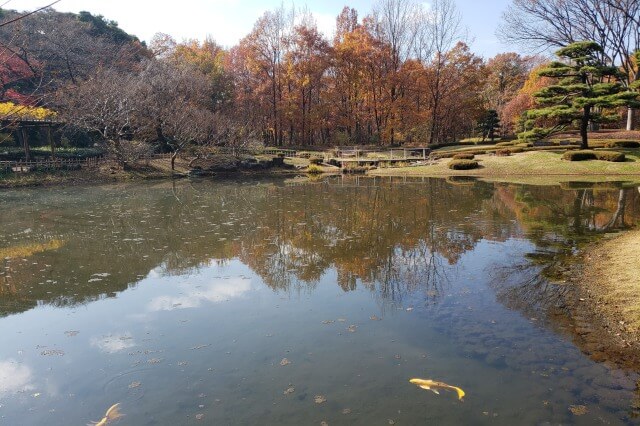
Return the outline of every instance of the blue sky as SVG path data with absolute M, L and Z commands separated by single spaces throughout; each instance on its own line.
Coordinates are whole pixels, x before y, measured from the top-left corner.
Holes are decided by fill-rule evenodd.
M 167 32 L 178 40 L 194 38 L 201 39 L 209 35 L 224 46 L 231 46 L 250 31 L 255 21 L 267 10 L 273 9 L 281 4 L 281 0 L 183 0 L 170 2 L 166 1 L 138 0 L 63 0 L 54 7 L 59 10 L 77 12 L 83 9 L 119 22 L 120 27 L 148 42 L 156 32 Z M 508 46 L 501 45 L 494 34 L 503 11 L 511 0 L 457 0 L 457 4 L 462 14 L 474 52 L 486 57 L 510 50 Z M 327 36 L 331 36 L 334 26 L 335 18 L 348 1 L 342 0 L 303 1 L 299 0 L 294 2 L 297 8 L 305 6 L 314 14 L 320 28 Z M 28 10 L 45 5 L 53 0 L 10 0 L 5 7 L 21 10 Z M 349 6 L 357 9 L 362 17 L 368 14 L 375 2 L 362 0 L 348 0 Z M 291 5 L 291 1 L 285 1 L 285 6 Z

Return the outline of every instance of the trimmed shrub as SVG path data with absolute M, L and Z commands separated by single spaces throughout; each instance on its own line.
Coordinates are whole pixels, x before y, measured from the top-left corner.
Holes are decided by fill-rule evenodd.
M 495 154 L 498 156 L 510 156 L 512 153 L 513 152 L 509 149 L 500 149 L 495 152 Z
M 613 151 L 597 151 L 595 152 L 597 160 L 613 162 L 622 162 L 626 161 L 626 157 L 624 153 L 617 152 Z
M 613 142 L 609 142 L 604 145 L 608 148 L 640 148 L 640 142 L 636 141 L 611 141 Z
M 453 170 L 468 170 L 475 169 L 479 167 L 479 163 L 477 161 L 473 160 L 460 159 L 456 159 L 451 161 L 448 165 L 449 168 Z
M 509 151 L 513 154 L 517 153 L 521 153 L 524 152 L 524 148 L 520 147 L 513 147 L 515 148 L 510 148 Z
M 458 153 L 453 156 L 453 159 L 466 160 L 473 160 L 475 157 L 476 156 L 472 153 Z
M 568 151 L 563 154 L 562 159 L 569 161 L 588 161 L 597 159 L 596 153 L 593 151 Z
M 311 174 L 322 174 L 323 172 L 323 171 L 318 165 L 312 164 L 308 166 L 306 170 L 306 173 Z

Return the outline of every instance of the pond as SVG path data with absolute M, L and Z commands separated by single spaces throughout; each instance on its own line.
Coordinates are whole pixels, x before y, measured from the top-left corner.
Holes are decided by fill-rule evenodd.
M 573 255 L 582 245 L 602 235 L 635 226 L 640 221 L 640 192 L 621 184 L 568 184 L 552 187 L 431 179 L 377 179 L 336 177 L 313 183 L 291 180 L 193 181 L 3 191 L 0 233 L 0 425 L 81 425 L 100 420 L 111 405 L 119 403 L 121 425 L 194 424 L 487 424 L 615 424 L 636 422 L 639 404 L 636 373 L 593 361 L 574 342 L 571 320 L 560 316 L 563 274 L 548 274 L 549 266 Z M 437 395 L 408 382 L 415 377 L 440 381 L 462 388 L 467 393 L 463 401 L 444 389 Z

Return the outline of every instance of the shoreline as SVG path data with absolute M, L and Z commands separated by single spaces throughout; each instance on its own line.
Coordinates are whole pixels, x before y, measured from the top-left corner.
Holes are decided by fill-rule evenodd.
M 567 284 L 569 289 L 564 298 L 566 313 L 570 322 L 569 328 L 576 344 L 596 362 L 608 362 L 638 371 L 640 370 L 640 257 L 637 252 L 640 248 L 640 229 L 635 229 L 610 236 L 592 244 L 578 255 L 578 261 L 569 267 L 571 274 Z

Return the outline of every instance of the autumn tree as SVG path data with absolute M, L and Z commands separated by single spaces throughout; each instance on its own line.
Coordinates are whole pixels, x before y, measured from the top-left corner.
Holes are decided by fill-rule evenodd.
M 595 42 L 577 42 L 559 50 L 556 54 L 563 62 L 558 61 L 539 71 L 539 75 L 554 78 L 556 83 L 541 90 L 534 95 L 540 108 L 529 111 L 526 115 L 532 125 L 539 119 L 553 119 L 553 126 L 545 129 L 536 127 L 523 134 L 523 137 L 532 136 L 547 135 L 575 122 L 579 125 L 582 149 L 588 148 L 588 131 L 589 123 L 607 122 L 606 109 L 635 103 L 636 94 L 628 91 L 618 82 L 620 72 L 617 67 L 608 65 L 602 61 L 602 47 Z

